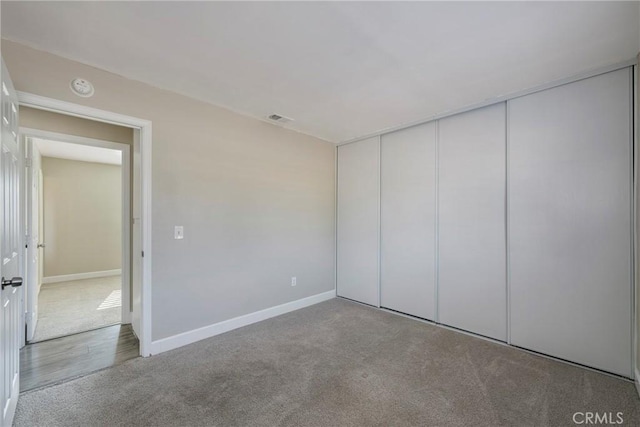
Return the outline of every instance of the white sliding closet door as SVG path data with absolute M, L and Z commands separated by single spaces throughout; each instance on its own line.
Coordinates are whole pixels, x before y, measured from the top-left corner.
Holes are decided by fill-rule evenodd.
M 515 345 L 625 376 L 631 376 L 631 78 L 630 69 L 623 69 L 515 99 L 509 102 L 509 180 L 511 342 Z
M 427 319 L 434 319 L 435 305 L 435 229 L 436 175 L 436 124 L 432 122 L 382 136 L 381 157 L 381 303 L 383 307 Z
M 451 326 L 504 341 L 507 337 L 506 252 L 506 199 L 506 131 L 505 104 L 501 103 L 440 120 L 438 145 L 439 161 L 439 265 L 438 306 L 439 322 Z
M 376 137 L 338 147 L 337 225 L 337 295 L 378 307 L 378 292 L 379 282 L 378 278 L 379 224 L 379 183 L 380 151 L 379 138 Z

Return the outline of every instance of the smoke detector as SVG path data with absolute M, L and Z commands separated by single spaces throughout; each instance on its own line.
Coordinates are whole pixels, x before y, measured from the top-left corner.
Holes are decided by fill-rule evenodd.
M 88 80 L 81 78 L 74 78 L 70 83 L 70 87 L 73 93 L 81 97 L 87 97 L 85 98 L 91 97 L 94 93 L 94 88 L 92 84 Z
M 266 117 L 271 121 L 276 122 L 281 124 L 286 123 L 293 121 L 293 119 L 277 114 L 272 114 Z

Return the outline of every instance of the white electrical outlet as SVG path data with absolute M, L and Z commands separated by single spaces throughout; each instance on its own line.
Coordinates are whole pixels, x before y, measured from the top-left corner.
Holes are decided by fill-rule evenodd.
M 182 226 L 175 226 L 174 231 L 174 239 L 178 240 L 180 239 L 184 239 L 184 227 Z
M 297 284 L 297 279 L 296 277 L 292 277 L 291 280 L 291 286 L 296 286 Z

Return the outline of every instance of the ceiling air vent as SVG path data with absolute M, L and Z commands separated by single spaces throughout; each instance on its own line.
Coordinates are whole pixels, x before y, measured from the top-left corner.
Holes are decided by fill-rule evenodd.
M 279 123 L 287 123 L 292 121 L 293 119 L 277 114 L 272 114 L 268 116 L 268 118 L 271 122 L 272 121 Z

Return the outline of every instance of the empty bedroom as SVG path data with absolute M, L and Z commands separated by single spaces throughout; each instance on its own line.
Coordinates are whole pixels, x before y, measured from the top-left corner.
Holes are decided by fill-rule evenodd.
M 521 426 L 640 425 L 639 207 L 638 68 L 640 49 L 640 1 L 535 2 L 15 1 L 0 1 L 2 69 L 0 163 L 0 276 L 0 426 Z

